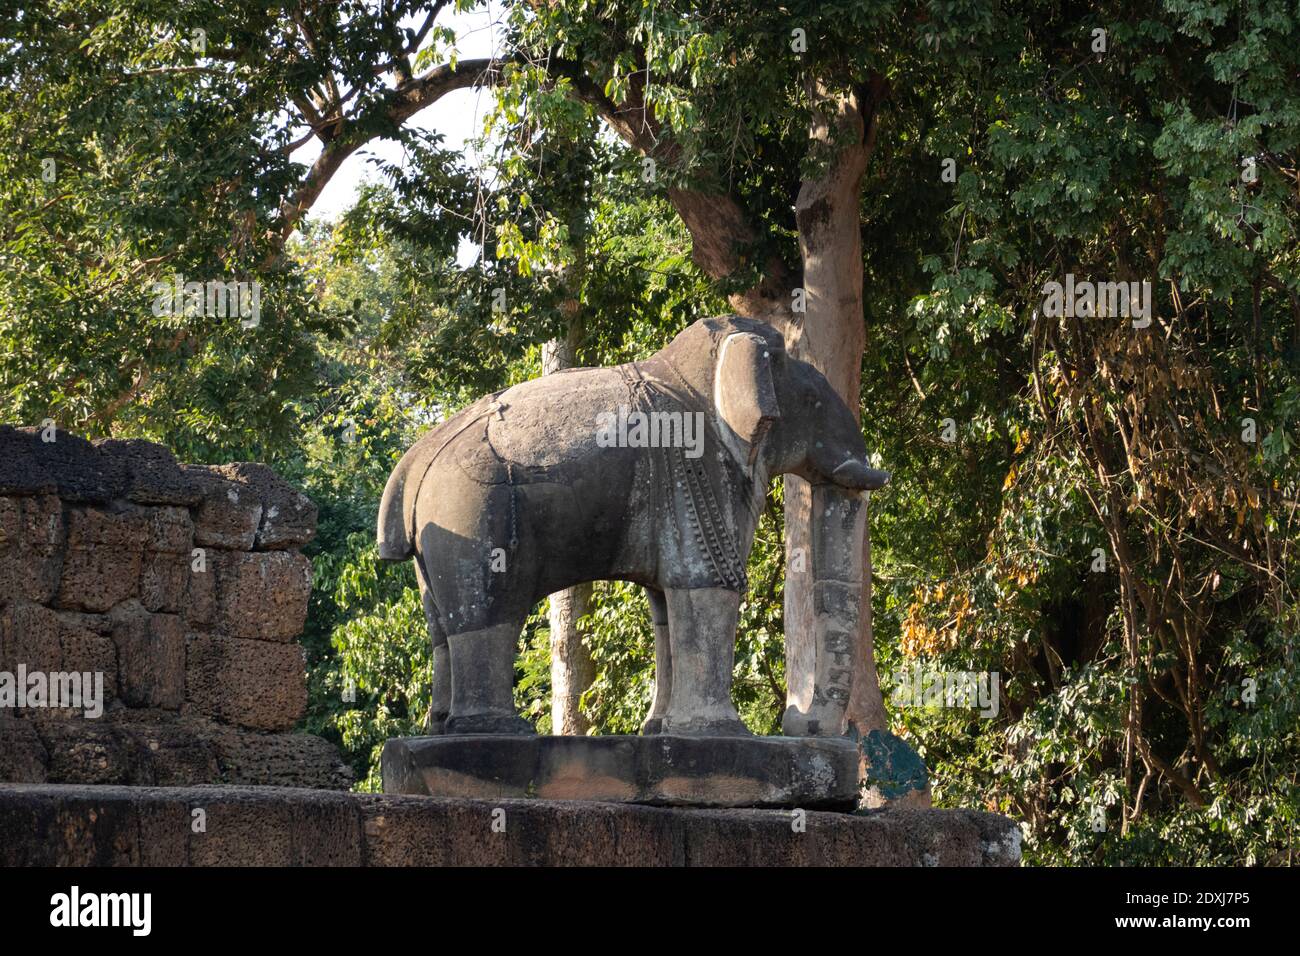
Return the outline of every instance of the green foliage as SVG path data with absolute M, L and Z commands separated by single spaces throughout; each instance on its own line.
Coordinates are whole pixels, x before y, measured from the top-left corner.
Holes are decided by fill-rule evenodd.
M 382 745 L 388 738 L 418 734 L 423 727 L 431 691 L 430 643 L 418 591 L 409 582 L 411 567 L 403 564 L 402 583 L 409 585 L 387 599 L 376 592 L 373 581 L 381 578 L 373 542 L 358 550 L 353 560 L 341 569 L 334 594 L 339 610 L 355 614 L 334 629 L 331 642 L 338 653 L 338 671 L 323 674 L 316 693 L 332 695 L 343 701 L 344 708 L 332 716 L 345 752 L 364 755 L 369 774 L 360 784 L 360 790 L 380 791 L 382 785 L 377 772 Z
M 592 613 L 582 622 L 597 670 L 597 677 L 581 702 L 582 709 L 602 732 L 614 734 L 638 733 L 649 710 L 653 694 L 654 664 L 654 634 L 644 593 L 639 587 L 624 582 L 604 582 L 595 587 Z
M 960 82 L 920 83 L 879 155 L 882 186 L 868 192 L 869 219 L 882 224 L 931 216 L 934 228 L 909 232 L 903 249 L 867 249 L 869 316 L 877 319 L 864 390 L 869 435 L 896 477 L 874 508 L 877 650 L 885 682 L 904 664 L 1001 673 L 1004 705 L 991 721 L 960 710 L 896 709 L 893 718 L 929 761 L 940 803 L 982 803 L 1026 821 L 1026 859 L 1041 863 L 1099 864 L 1277 862 L 1288 859 L 1300 800 L 1293 777 L 1300 751 L 1294 689 L 1282 683 L 1294 656 L 1296 568 L 1280 548 L 1297 534 L 1291 507 L 1298 475 L 1288 447 L 1300 351 L 1296 256 L 1297 20 L 1275 8 L 1191 3 L 1102 9 L 1091 23 L 1052 4 L 1022 4 L 1025 24 L 975 44 L 987 61 Z M 1153 327 L 1143 334 L 1121 319 L 1048 320 L 1041 316 L 1042 284 L 1071 272 L 1081 279 L 1153 280 Z M 940 157 L 956 157 L 958 182 L 925 190 L 892 187 L 915 168 L 938 171 Z M 1093 25 L 1108 27 L 1108 53 L 1094 56 L 1088 41 Z M 1257 445 L 1240 439 L 1245 416 L 1259 423 Z M 957 426 L 954 445 L 940 438 L 947 418 Z M 1105 572 L 1093 573 L 1095 548 L 1108 558 Z M 1254 182 L 1243 175 L 1248 157 L 1257 160 Z
M 382 132 L 405 142 L 412 163 L 405 173 L 383 169 L 398 195 L 414 193 L 453 210 L 471 193 L 455 155 L 439 149 L 436 137 L 393 126 L 382 63 L 395 24 L 421 7 L 420 3 L 350 4 L 346 18 L 330 5 L 304 14 L 300 5 L 257 1 L 172 3 L 155 0 L 57 1 L 0 12 L 0 163 L 0 406 L 6 420 L 31 424 L 46 418 L 89 436 L 136 435 L 160 440 L 193 461 L 273 456 L 296 440 L 296 403 L 312 399 L 319 380 L 314 344 L 347 334 L 343 313 L 323 309 L 294 257 L 282 255 L 285 205 L 303 184 L 305 169 L 290 158 L 299 132 L 287 118 L 290 103 L 303 103 L 317 84 L 341 83 L 351 88 L 350 115 L 335 137 L 359 143 Z M 260 286 L 260 322 L 253 328 L 202 309 L 159 313 L 157 283 L 169 284 L 180 282 L 243 282 Z M 454 248 L 457 232 L 442 216 L 432 226 L 408 216 L 426 245 L 434 232 Z M 302 22 L 318 41 L 306 52 L 290 40 Z

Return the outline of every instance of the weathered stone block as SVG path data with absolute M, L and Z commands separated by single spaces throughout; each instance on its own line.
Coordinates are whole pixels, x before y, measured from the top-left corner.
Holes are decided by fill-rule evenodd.
M 0 670 L 17 675 L 21 666 L 29 674 L 36 671 L 44 673 L 47 689 L 53 674 L 75 672 L 82 676 L 76 685 L 82 693 L 83 707 L 57 708 L 49 706 L 53 701 L 47 697 L 38 707 L 33 701 L 16 715 L 28 719 L 73 719 L 79 722 L 96 703 L 91 697 L 99 687 L 98 705 L 105 708 L 115 697 L 116 671 L 116 654 L 112 642 L 106 637 L 69 620 L 63 620 L 59 614 L 42 606 L 19 601 L 0 611 Z M 103 677 L 96 682 L 96 674 Z
M 185 638 L 180 618 L 173 614 L 151 614 L 138 602 L 130 602 L 114 609 L 112 639 L 117 650 L 119 697 L 128 706 L 179 710 L 184 701 L 186 660 Z
M 57 670 L 63 667 L 62 647 L 59 638 L 60 622 L 57 613 L 40 605 L 27 602 L 16 602 L 0 611 L 0 670 L 14 672 L 19 664 L 44 670 Z
M 43 457 L 39 455 L 36 445 L 41 440 L 26 430 L 20 430 L 8 425 L 0 425 L 0 495 L 49 495 L 57 493 L 58 485 Z
M 59 591 L 55 599 L 55 606 L 69 609 L 102 612 L 138 593 L 142 555 L 146 534 L 146 521 L 138 510 L 114 512 L 96 508 L 74 508 L 68 514 L 68 544 Z
M 79 626 L 61 619 L 59 631 L 62 654 L 62 666 L 60 670 L 92 675 L 102 674 L 102 703 L 104 707 L 116 699 L 117 677 L 117 659 L 116 650 L 110 638 L 91 629 Z M 84 711 L 72 710 L 67 712 L 67 716 L 84 717 Z
M 291 486 L 266 465 L 258 463 L 234 463 L 215 467 L 213 471 L 252 490 L 263 507 L 254 545 L 259 550 L 279 549 L 299 547 L 314 538 L 317 516 L 317 507 L 311 500 Z
M 202 489 L 194 479 L 184 473 L 169 449 L 147 441 L 132 439 L 103 439 L 93 443 L 100 452 L 120 462 L 126 474 L 126 489 L 124 495 L 127 500 L 141 504 L 177 505 L 190 506 L 198 504 L 202 496 Z
M 31 722 L 0 714 L 0 782 L 42 783 L 47 780 L 46 769 L 48 755 Z
M 139 550 L 119 551 L 104 547 L 93 547 L 88 550 L 74 550 L 66 553 L 59 591 L 54 602 L 57 608 L 103 612 L 138 594 L 143 554 Z
M 353 782 L 353 772 L 343 761 L 336 747 L 327 740 L 306 734 L 274 734 L 258 733 L 213 725 L 203 733 L 214 749 L 220 775 L 207 779 L 235 785 L 277 785 L 298 787 L 347 790 Z
M 190 808 L 204 810 L 206 825 L 203 832 L 189 834 L 189 864 L 200 866 L 359 866 L 362 861 L 360 818 L 357 805 L 348 794 L 313 791 L 319 798 L 308 800 L 285 799 L 295 792 L 272 788 L 245 789 L 225 787 L 187 788 Z
M 65 544 L 65 524 L 62 501 L 56 495 L 33 496 L 22 501 L 23 524 L 22 529 L 22 541 L 25 547 L 43 552 L 50 551 L 61 551 Z
M 180 717 L 167 710 L 119 708 L 89 725 L 68 721 L 17 720 L 0 715 L 0 782 L 45 782 L 67 784 L 153 786 L 188 786 L 211 783 L 235 785 L 289 785 L 315 789 L 347 790 L 352 784 L 352 774 L 331 742 L 305 734 L 269 734 L 236 728 L 204 719 Z
M 145 551 L 189 555 L 193 545 L 194 526 L 188 510 L 183 508 L 168 507 L 137 508 L 135 512 L 143 524 L 145 532 L 144 547 Z
M 170 789 L 110 786 L 92 788 L 46 784 L 0 784 L 0 865 L 252 865 L 483 866 L 487 865 L 704 866 L 726 863 L 750 866 L 1016 866 L 1020 858 L 1020 828 L 1006 817 L 964 810 L 880 811 L 865 816 L 808 811 L 803 832 L 792 829 L 790 810 L 710 810 L 536 800 L 475 800 L 368 795 L 285 788 L 184 787 Z
M 299 645 L 250 640 L 196 632 L 187 637 L 186 712 L 216 718 L 225 722 L 262 730 L 284 730 L 292 726 L 305 710 L 307 696 L 304 655 Z
M 38 732 L 48 753 L 47 780 L 51 782 L 102 785 L 141 779 L 140 756 L 110 722 L 97 721 L 46 721 L 38 724 Z
M 358 795 L 363 819 L 366 866 L 641 866 L 656 867 L 681 866 L 684 862 L 684 827 L 679 814 L 698 811 L 672 811 L 634 805 L 538 800 L 472 800 L 443 798 Z
M 664 808 L 632 805 L 513 799 L 477 800 L 446 798 L 356 795 L 362 810 L 366 865 L 437 866 L 736 866 L 759 867 L 812 866 L 1015 866 L 1020 862 L 1019 828 L 1010 820 L 996 815 L 962 810 L 886 811 L 865 815 L 803 811 L 797 827 L 795 810 Z
M 57 614 L 64 627 L 85 630 L 111 638 L 113 627 L 113 622 L 109 614 L 101 613 L 93 613 L 64 610 L 58 610 Z
M 160 508 L 140 509 L 146 523 L 145 551 L 142 561 L 139 592 L 141 601 L 148 610 L 176 613 L 182 609 L 191 566 L 194 528 L 187 510 L 179 508 L 166 507 Z
M 218 622 L 221 629 L 236 637 L 276 641 L 290 641 L 301 632 L 306 617 L 311 581 L 311 564 L 309 559 L 296 552 L 273 551 L 249 553 L 219 553 L 213 557 L 217 576 Z
M 0 497 L 0 549 L 11 549 L 21 543 L 22 516 L 21 503 L 24 499 L 17 497 Z
M 63 556 L 64 522 L 61 502 L 55 495 L 0 498 L 0 606 L 16 599 L 49 604 L 57 593 Z
M 223 781 L 217 759 L 217 752 L 205 731 L 215 726 L 206 722 L 185 721 L 169 710 L 118 710 L 112 717 L 113 727 L 122 745 L 132 756 L 128 766 L 131 776 L 110 782 L 140 786 L 182 786 Z
M 139 592 L 141 603 L 150 611 L 170 613 L 179 613 L 183 608 L 191 570 L 190 558 L 186 555 L 158 553 L 146 553 L 142 559 Z
M 796 829 L 797 814 L 794 809 L 781 812 L 736 809 L 721 813 L 683 816 L 685 858 L 684 865 L 717 867 L 736 866 L 772 867 L 820 865 L 814 841 L 808 839 L 808 814 L 803 814 L 803 833 Z M 835 819 L 840 814 L 820 814 L 811 822 L 820 829 L 813 836 L 819 836 L 821 823 L 826 818 Z
M 55 430 L 52 441 L 42 441 L 42 429 L 0 426 L 0 494 L 33 495 L 56 493 L 66 502 L 106 504 L 122 494 L 126 486 L 127 472 L 121 461 L 110 454 L 103 454 L 88 441 L 65 431 Z
M 253 548 L 262 515 L 262 504 L 256 490 L 244 483 L 230 479 L 215 468 L 202 466 L 184 465 L 182 469 L 202 490 L 202 499 L 194 514 L 194 544 L 201 547 L 212 547 L 246 552 Z
M 187 565 L 187 576 L 185 582 L 185 594 L 181 610 L 182 616 L 187 622 L 195 625 L 206 626 L 215 623 L 217 612 L 216 571 L 215 561 L 216 551 L 207 551 L 203 559 L 202 570 L 196 570 L 193 558 Z
M 853 807 L 857 804 L 859 748 L 846 738 L 627 736 L 565 736 L 455 735 L 389 739 L 383 753 L 382 768 L 385 792 L 468 798 L 523 798 L 602 801 L 666 805 L 733 807 Z
M 66 776 L 48 778 L 50 783 L 111 783 L 138 786 L 184 786 L 209 783 L 265 786 L 270 784 L 310 788 L 347 790 L 354 778 L 333 743 L 307 734 L 256 732 L 197 717 L 183 717 L 170 710 L 139 708 L 117 708 L 105 717 L 96 741 L 111 757 L 111 768 L 125 775 L 105 780 L 103 768 L 83 763 L 66 763 L 55 769 Z M 40 732 L 50 748 L 62 748 L 76 729 L 40 725 Z M 93 781 L 80 778 L 86 773 L 94 777 Z
M 7 866 L 133 866 L 141 863 L 139 816 L 135 801 L 126 790 L 115 793 L 92 789 L 37 785 L 0 784 L 0 863 Z
M 194 820 L 189 806 L 169 796 L 167 790 L 155 790 L 141 794 L 131 801 L 134 807 L 138 828 L 134 865 L 145 866 L 172 867 L 189 865 L 189 836 Z
M 59 613 L 35 604 L 21 603 L 12 606 L 0 615 L 0 645 L 4 658 L 11 664 L 24 663 L 31 669 L 49 671 L 72 670 L 93 670 L 113 672 L 115 657 L 111 643 L 93 630 L 80 625 L 78 619 L 64 620 Z
M 149 513 L 144 509 L 132 508 L 120 511 L 111 511 L 99 508 L 78 507 L 70 510 L 67 517 L 68 538 L 67 545 L 70 550 L 92 549 L 101 547 L 125 551 L 145 549 L 149 527 Z

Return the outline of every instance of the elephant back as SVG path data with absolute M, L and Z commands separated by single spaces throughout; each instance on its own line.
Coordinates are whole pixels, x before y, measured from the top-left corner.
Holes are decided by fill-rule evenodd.
M 619 404 L 626 405 L 629 401 L 625 385 L 616 370 L 603 368 L 582 368 L 555 373 L 514 386 L 499 397 L 500 413 L 487 418 L 485 447 L 481 451 L 466 448 L 466 453 L 480 470 L 488 464 L 487 453 L 496 460 L 510 465 L 515 483 L 555 480 L 564 480 L 569 469 L 585 467 L 596 450 L 598 416 L 603 412 L 616 412 Z M 471 474 L 479 480 L 485 480 L 487 475 Z

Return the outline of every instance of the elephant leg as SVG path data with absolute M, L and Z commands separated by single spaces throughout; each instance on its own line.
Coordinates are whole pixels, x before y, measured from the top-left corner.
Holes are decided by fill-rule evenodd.
M 669 621 L 666 599 L 663 591 L 648 586 L 646 590 L 655 637 L 655 675 L 653 703 L 649 714 L 641 729 L 641 734 L 657 734 L 662 732 L 662 722 L 668 708 L 672 689 L 672 660 L 669 633 Z
M 451 703 L 451 675 L 446 633 L 426 582 L 427 576 L 423 568 L 418 565 L 421 559 L 417 556 L 417 580 L 432 646 L 432 685 L 431 704 L 425 721 L 424 734 L 429 735 L 443 734 Z
M 451 679 L 451 704 L 445 730 L 446 734 L 531 734 L 535 732 L 531 724 L 516 714 L 513 699 L 514 669 L 515 655 L 522 622 L 513 621 L 448 636 Z
M 740 595 L 736 591 L 719 588 L 671 589 L 666 592 L 672 673 L 671 695 L 661 726 L 664 734 L 703 736 L 747 736 L 749 732 L 735 710 L 730 695 Z

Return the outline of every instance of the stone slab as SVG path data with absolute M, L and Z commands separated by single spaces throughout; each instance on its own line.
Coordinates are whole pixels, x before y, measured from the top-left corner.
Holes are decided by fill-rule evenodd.
M 382 755 L 382 771 L 385 793 L 468 798 L 528 798 L 646 804 L 654 806 L 727 807 L 854 808 L 858 795 L 859 751 L 851 740 L 840 738 L 635 736 L 448 735 L 389 739 Z
M 347 793 L 274 788 L 202 786 L 179 788 L 0 784 L 0 866 L 358 866 L 361 862 L 361 819 L 354 799 Z
M 216 576 L 217 614 L 219 628 L 232 637 L 292 643 L 303 628 L 310 598 L 312 566 L 308 558 L 297 552 L 283 551 L 255 552 L 225 552 L 214 550 L 209 557 Z
M 0 715 L 0 780 L 6 781 L 10 780 L 43 783 L 47 780 L 46 769 L 48 754 L 31 721 L 17 719 L 11 716 Z
M 166 710 L 121 708 L 95 721 L 41 721 L 0 717 L 0 782 L 182 787 L 204 784 L 245 785 L 276 785 L 315 789 L 348 789 L 354 777 L 331 742 L 306 734 L 271 734 L 248 731 L 201 719 L 182 718 Z
M 1020 863 L 1020 828 L 1005 816 L 969 810 L 886 810 L 855 814 L 808 811 L 796 827 L 790 810 L 667 808 L 591 802 L 531 800 L 475 800 L 344 793 L 279 787 L 139 787 L 0 784 L 0 866 L 264 865 L 269 866 L 1014 866 Z
M 217 633 L 194 632 L 187 635 L 184 714 L 210 718 L 255 730 L 281 731 L 290 729 L 305 712 L 307 693 L 304 652 L 299 644 L 240 639 Z

